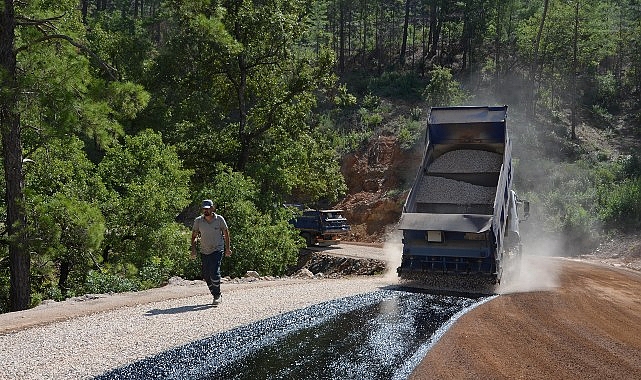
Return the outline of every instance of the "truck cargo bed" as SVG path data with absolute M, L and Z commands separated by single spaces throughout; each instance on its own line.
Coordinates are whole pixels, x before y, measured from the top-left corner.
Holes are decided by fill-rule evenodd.
M 432 277 L 430 273 L 438 273 L 438 277 L 450 274 L 466 275 L 477 274 L 491 283 L 500 281 L 505 237 L 510 233 L 508 218 L 519 218 L 514 213 L 516 208 L 512 206 L 515 200 L 511 190 L 512 175 L 511 146 L 506 127 L 507 106 L 493 107 L 434 107 L 430 110 L 423 161 L 404 206 L 399 228 L 403 231 L 403 257 L 398 272 L 401 277 Z M 460 280 L 464 282 L 470 276 L 462 276 Z

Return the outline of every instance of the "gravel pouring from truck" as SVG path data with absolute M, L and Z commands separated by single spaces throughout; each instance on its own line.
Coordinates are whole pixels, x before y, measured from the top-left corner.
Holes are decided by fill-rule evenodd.
M 436 278 L 448 278 L 448 286 L 464 289 L 466 284 L 474 287 L 479 278 L 490 285 L 500 282 L 507 259 L 520 259 L 521 250 L 518 207 L 523 205 L 524 219 L 529 211 L 529 202 L 519 200 L 512 188 L 513 173 L 511 145 L 506 124 L 507 106 L 466 106 L 462 107 L 433 107 L 430 112 L 426 134 L 426 145 L 422 162 L 411 190 L 404 205 L 399 227 L 403 233 L 403 249 L 401 265 L 397 270 L 400 278 L 432 280 Z

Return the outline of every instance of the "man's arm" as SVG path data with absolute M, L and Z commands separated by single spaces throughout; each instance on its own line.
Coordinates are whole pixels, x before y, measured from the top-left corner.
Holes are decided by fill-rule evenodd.
M 191 242 L 191 258 L 195 258 L 196 256 L 196 239 L 197 239 L 199 235 L 198 231 L 192 231 Z

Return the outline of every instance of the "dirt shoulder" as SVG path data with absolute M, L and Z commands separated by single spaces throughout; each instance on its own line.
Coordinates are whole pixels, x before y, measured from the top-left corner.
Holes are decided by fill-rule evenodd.
M 464 315 L 434 346 L 409 379 L 518 379 L 602 379 L 606 378 L 627 379 L 638 378 L 641 368 L 641 273 L 627 269 L 576 261 L 546 258 L 540 260 L 555 260 L 558 264 L 558 282 L 552 289 L 502 295 Z

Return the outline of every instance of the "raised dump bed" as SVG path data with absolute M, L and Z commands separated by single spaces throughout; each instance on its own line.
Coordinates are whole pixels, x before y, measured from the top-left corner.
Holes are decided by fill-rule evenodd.
M 404 206 L 400 227 L 403 232 L 403 257 L 398 272 L 400 276 L 416 278 L 417 273 L 427 278 L 429 273 L 479 274 L 487 277 L 492 284 L 501 280 L 504 252 L 520 247 L 518 232 L 517 200 L 512 188 L 511 146 L 506 125 L 507 106 L 493 107 L 435 107 L 431 109 L 426 134 L 426 145 L 423 161 Z M 464 276 L 460 281 L 466 281 Z

